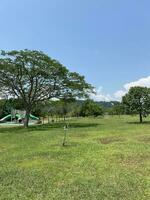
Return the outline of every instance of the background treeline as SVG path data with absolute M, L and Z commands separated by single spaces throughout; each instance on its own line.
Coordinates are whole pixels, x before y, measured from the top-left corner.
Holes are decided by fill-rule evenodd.
M 69 117 L 87 117 L 91 116 L 95 117 L 107 115 L 116 115 L 121 116 L 119 115 L 129 114 L 134 115 L 138 114 L 141 124 L 143 121 L 143 117 L 147 117 L 150 112 L 150 89 L 145 87 L 132 87 L 126 95 L 122 98 L 122 102 L 113 101 L 107 102 L 93 102 L 95 101 L 89 99 L 85 100 L 78 100 L 72 99 L 68 100 L 64 99 L 60 100 L 50 100 L 44 101 L 34 105 L 32 109 L 32 114 L 33 114 L 42 119 L 47 118 L 48 122 L 53 121 L 57 121 L 64 120 Z M 0 118 L 1 118 L 9 114 L 10 114 L 12 109 L 23 110 L 25 110 L 24 104 L 21 99 L 0 99 Z
M 33 109 L 32 114 L 37 115 L 35 116 L 46 118 L 46 117 L 50 120 L 58 120 L 63 118 L 65 121 L 65 118 L 70 117 L 82 117 L 95 116 L 93 117 L 103 116 L 104 114 L 117 115 L 124 114 L 125 112 L 123 108 L 122 104 L 116 101 L 108 102 L 94 102 L 93 100 L 87 99 L 89 100 L 66 101 L 60 100 L 54 101 L 50 100 L 40 103 L 37 104 Z M 0 102 L 0 118 L 1 118 L 9 114 L 10 114 L 12 109 L 24 110 L 24 108 L 23 104 L 20 100 L 16 99 L 1 99 Z

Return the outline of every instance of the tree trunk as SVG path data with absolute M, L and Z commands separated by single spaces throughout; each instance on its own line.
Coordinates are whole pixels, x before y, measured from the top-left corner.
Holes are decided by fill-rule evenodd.
M 24 127 L 28 128 L 29 124 L 30 110 L 26 110 L 25 118 L 24 123 Z
M 143 121 L 141 112 L 139 115 L 140 117 L 140 123 L 144 122 Z
M 50 116 L 48 114 L 48 125 L 50 122 Z

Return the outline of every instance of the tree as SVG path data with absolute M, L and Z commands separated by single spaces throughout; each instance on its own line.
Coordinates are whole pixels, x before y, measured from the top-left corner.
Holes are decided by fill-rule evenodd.
M 70 116 L 75 117 L 79 117 L 81 113 L 82 104 L 78 101 L 74 101 L 76 102 L 72 102 L 70 105 Z
M 86 82 L 83 76 L 81 76 L 77 73 L 72 73 L 65 67 L 62 64 L 46 55 L 42 52 L 38 51 L 23 50 L 19 51 L 12 51 L 8 52 L 2 51 L 2 58 L 0 58 L 0 93 L 7 95 L 9 97 L 17 98 L 23 102 L 24 106 L 26 112 L 24 125 L 28 128 L 29 116 L 34 106 L 40 102 L 47 100 L 47 99 L 58 98 L 75 98 L 87 97 L 89 93 L 93 90 L 92 86 Z
M 85 101 L 82 107 L 81 112 L 81 116 L 85 117 L 86 116 L 92 116 L 96 117 L 100 115 L 103 115 L 103 111 L 101 107 L 95 102 L 93 100 L 89 100 L 89 99 Z
M 122 102 L 125 106 L 126 111 L 129 113 L 139 114 L 140 122 L 141 124 L 143 121 L 143 117 L 145 117 L 149 114 L 150 108 L 150 90 L 149 88 L 136 86 L 137 87 L 134 87 L 130 88 L 129 92 L 122 98 Z
M 119 115 L 119 116 L 124 114 L 125 113 L 124 110 L 124 105 L 123 104 L 118 102 L 119 103 L 117 103 L 111 107 L 108 111 L 110 115 Z

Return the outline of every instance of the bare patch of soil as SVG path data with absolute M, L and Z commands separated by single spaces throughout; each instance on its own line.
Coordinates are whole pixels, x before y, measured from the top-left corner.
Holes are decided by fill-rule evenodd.
M 121 162 L 123 166 L 132 166 L 130 167 L 141 165 L 142 167 L 143 163 L 147 162 L 150 158 L 150 155 L 146 154 L 144 155 L 136 155 L 130 156 L 122 160 L 122 162 Z
M 138 141 L 146 143 L 150 143 L 150 136 L 146 135 L 145 136 L 141 136 L 137 138 Z
M 107 137 L 103 138 L 100 138 L 99 141 L 101 144 L 109 144 L 117 142 L 123 142 L 126 140 L 124 138 L 116 137 Z

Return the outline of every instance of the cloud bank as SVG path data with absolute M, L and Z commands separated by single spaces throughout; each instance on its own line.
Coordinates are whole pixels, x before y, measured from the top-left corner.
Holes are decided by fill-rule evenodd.
M 123 85 L 123 89 L 119 90 L 115 92 L 111 95 L 104 92 L 102 87 L 100 87 L 96 90 L 96 94 L 92 94 L 91 97 L 93 100 L 98 101 L 121 101 L 122 97 L 123 96 L 128 92 L 131 87 L 138 86 L 146 87 L 150 88 L 150 76 L 146 77 L 140 79 L 136 81 L 130 82 Z
M 96 94 L 91 94 L 90 97 L 95 101 L 111 101 L 112 99 L 111 95 L 109 94 L 105 94 L 103 91 L 103 87 L 100 87 L 96 90 L 95 91 Z

